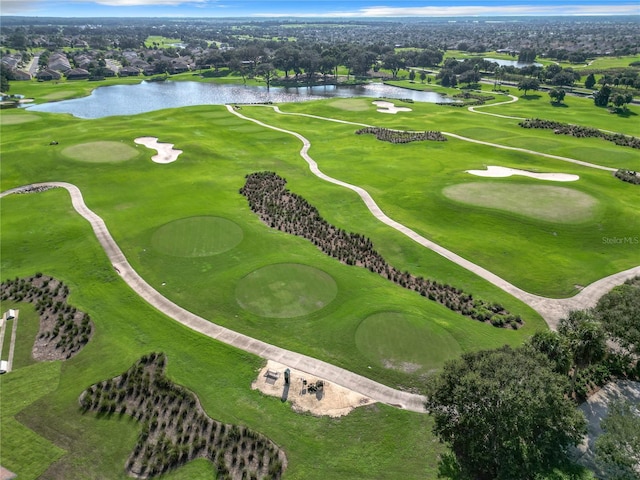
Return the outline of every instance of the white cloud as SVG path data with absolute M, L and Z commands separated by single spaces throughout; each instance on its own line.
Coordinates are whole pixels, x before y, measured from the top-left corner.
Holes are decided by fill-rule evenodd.
M 174 6 L 186 4 L 199 4 L 208 3 L 208 0 L 187 0 L 189 1 L 181 0 L 94 0 L 94 3 L 109 6 L 121 7 L 136 6 Z M 75 0 L 79 2 L 83 0 Z
M 604 5 L 559 5 L 506 5 L 484 6 L 445 6 L 405 7 L 367 7 L 354 11 L 343 11 L 297 14 L 293 12 L 286 14 L 280 14 L 276 16 L 331 17 L 405 17 L 414 16 L 437 17 L 474 16 L 558 16 L 569 15 L 573 16 L 588 15 L 639 15 L 640 9 L 637 4 Z M 267 17 L 276 15 L 268 13 L 261 13 L 253 16 Z

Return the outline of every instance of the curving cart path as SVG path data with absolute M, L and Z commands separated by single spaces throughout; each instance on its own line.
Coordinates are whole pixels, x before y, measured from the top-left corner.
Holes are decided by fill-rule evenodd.
M 640 275 L 640 265 L 599 280 L 586 287 L 573 297 L 561 299 L 548 298 L 532 294 L 519 288 L 486 269 L 429 240 L 406 226 L 388 217 L 365 189 L 331 177 L 322 172 L 315 161 L 308 154 L 311 145 L 308 139 L 298 133 L 270 125 L 258 120 L 243 115 L 231 105 L 227 105 L 228 111 L 241 118 L 270 129 L 291 135 L 299 139 L 303 145 L 299 155 L 307 162 L 312 173 L 322 180 L 350 189 L 359 195 L 369 210 L 378 220 L 402 233 L 421 245 L 437 253 L 460 266 L 474 273 L 522 301 L 538 312 L 545 320 L 551 329 L 556 330 L 559 321 L 571 311 L 595 306 L 599 298 L 612 288 L 631 278 Z M 510 147 L 476 140 L 450 133 L 441 132 L 445 135 L 462 140 L 505 149 L 519 151 L 578 164 L 592 168 L 616 171 L 610 168 L 577 160 L 514 147 Z M 264 106 L 272 108 L 279 114 L 302 116 L 340 123 L 366 127 L 370 125 L 312 115 L 282 112 L 277 106 Z
M 25 193 L 33 189 L 52 187 L 64 188 L 69 192 L 74 209 L 89 222 L 99 242 L 113 266 L 127 284 L 141 297 L 161 312 L 189 328 L 204 335 L 266 359 L 272 360 L 347 388 L 370 398 L 375 401 L 411 411 L 425 413 L 424 403 L 426 397 L 397 390 L 323 361 L 278 347 L 220 326 L 192 313 L 172 302 L 157 291 L 142 278 L 138 274 L 128 262 L 125 256 L 109 232 L 105 223 L 99 216 L 87 207 L 79 188 L 72 184 L 63 182 L 48 182 L 19 187 L 0 193 L 0 198 L 16 193 Z

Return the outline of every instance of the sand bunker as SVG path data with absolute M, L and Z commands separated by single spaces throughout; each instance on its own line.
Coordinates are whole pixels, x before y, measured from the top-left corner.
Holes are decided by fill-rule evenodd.
M 394 104 L 390 102 L 386 101 L 373 101 L 372 103 L 380 108 L 376 110 L 381 113 L 387 113 L 394 114 L 398 112 L 405 112 L 412 111 L 412 109 L 407 107 L 398 107 Z
M 374 403 L 371 399 L 343 387 L 330 383 L 325 380 L 322 390 L 318 392 L 310 393 L 306 387 L 311 384 L 315 384 L 320 378 L 290 368 L 290 382 L 288 390 L 285 385 L 284 373 L 288 366 L 269 360 L 267 364 L 259 373 L 257 378 L 252 384 L 252 389 L 257 389 L 269 396 L 274 396 L 290 402 L 294 410 L 298 412 L 307 412 L 320 416 L 325 415 L 333 417 L 338 417 L 346 415 L 358 406 L 367 405 Z M 307 386 L 302 385 L 303 380 L 307 380 Z
M 513 175 L 519 175 L 544 180 L 563 182 L 577 181 L 580 177 L 578 175 L 558 173 L 537 173 L 505 167 L 495 166 L 489 166 L 484 170 L 467 170 L 466 172 L 476 176 L 498 178 L 509 177 Z
M 173 148 L 174 144 L 166 143 L 159 143 L 157 137 L 139 137 L 134 140 L 135 143 L 146 146 L 147 148 L 154 149 L 159 153 L 152 157 L 152 161 L 156 163 L 165 164 L 174 162 L 183 151 L 179 150 Z

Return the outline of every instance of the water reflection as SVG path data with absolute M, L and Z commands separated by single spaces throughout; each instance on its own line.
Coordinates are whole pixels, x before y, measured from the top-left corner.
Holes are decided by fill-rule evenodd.
M 527 62 L 520 62 L 516 60 L 507 60 L 491 58 L 484 58 L 484 60 L 491 62 L 496 63 L 501 66 L 513 66 L 517 68 L 522 68 L 534 65 L 540 67 L 543 65 L 539 63 Z
M 30 110 L 55 113 L 68 113 L 80 118 L 99 118 L 118 115 L 133 115 L 166 108 L 200 105 L 220 105 L 230 103 L 260 103 L 271 102 L 276 103 L 297 102 L 335 97 L 381 97 L 413 100 L 417 102 L 452 102 L 453 100 L 437 93 L 416 91 L 380 84 L 371 84 L 355 86 L 323 86 L 294 88 L 251 86 L 214 84 L 194 82 L 144 82 L 134 85 L 117 85 L 97 88 L 88 97 L 30 106 Z

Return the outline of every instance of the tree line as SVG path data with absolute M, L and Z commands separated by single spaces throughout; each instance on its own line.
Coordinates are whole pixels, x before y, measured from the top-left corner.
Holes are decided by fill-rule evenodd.
M 450 285 L 410 274 L 407 270 L 403 272 L 392 266 L 375 250 L 372 241 L 361 234 L 351 233 L 332 225 L 322 218 L 318 210 L 301 197 L 285 188 L 286 180 L 272 172 L 256 172 L 246 176 L 246 182 L 239 192 L 247 198 L 251 210 L 256 213 L 265 224 L 273 228 L 308 239 L 324 253 L 348 265 L 353 265 L 365 268 L 405 288 L 415 291 L 461 315 L 499 327 L 518 329 L 523 323 L 522 317 L 511 314 L 498 303 L 489 303 Z
M 490 480 L 565 478 L 560 473 L 575 470 L 570 454 L 571 448 L 581 442 L 586 432 L 586 421 L 575 405 L 612 379 L 638 380 L 640 376 L 640 277 L 636 277 L 615 288 L 600 299 L 595 308 L 572 312 L 560 322 L 557 332 L 543 331 L 535 333 L 523 346 L 517 348 L 507 347 L 464 354 L 460 359 L 447 362 L 442 370 L 428 385 L 426 406 L 435 419 L 433 431 L 451 450 L 440 459 L 440 475 L 448 478 Z M 606 478 L 621 480 L 636 479 L 640 461 L 640 418 L 637 406 L 624 402 L 614 404 L 602 424 L 605 433 L 596 442 L 596 459 Z

